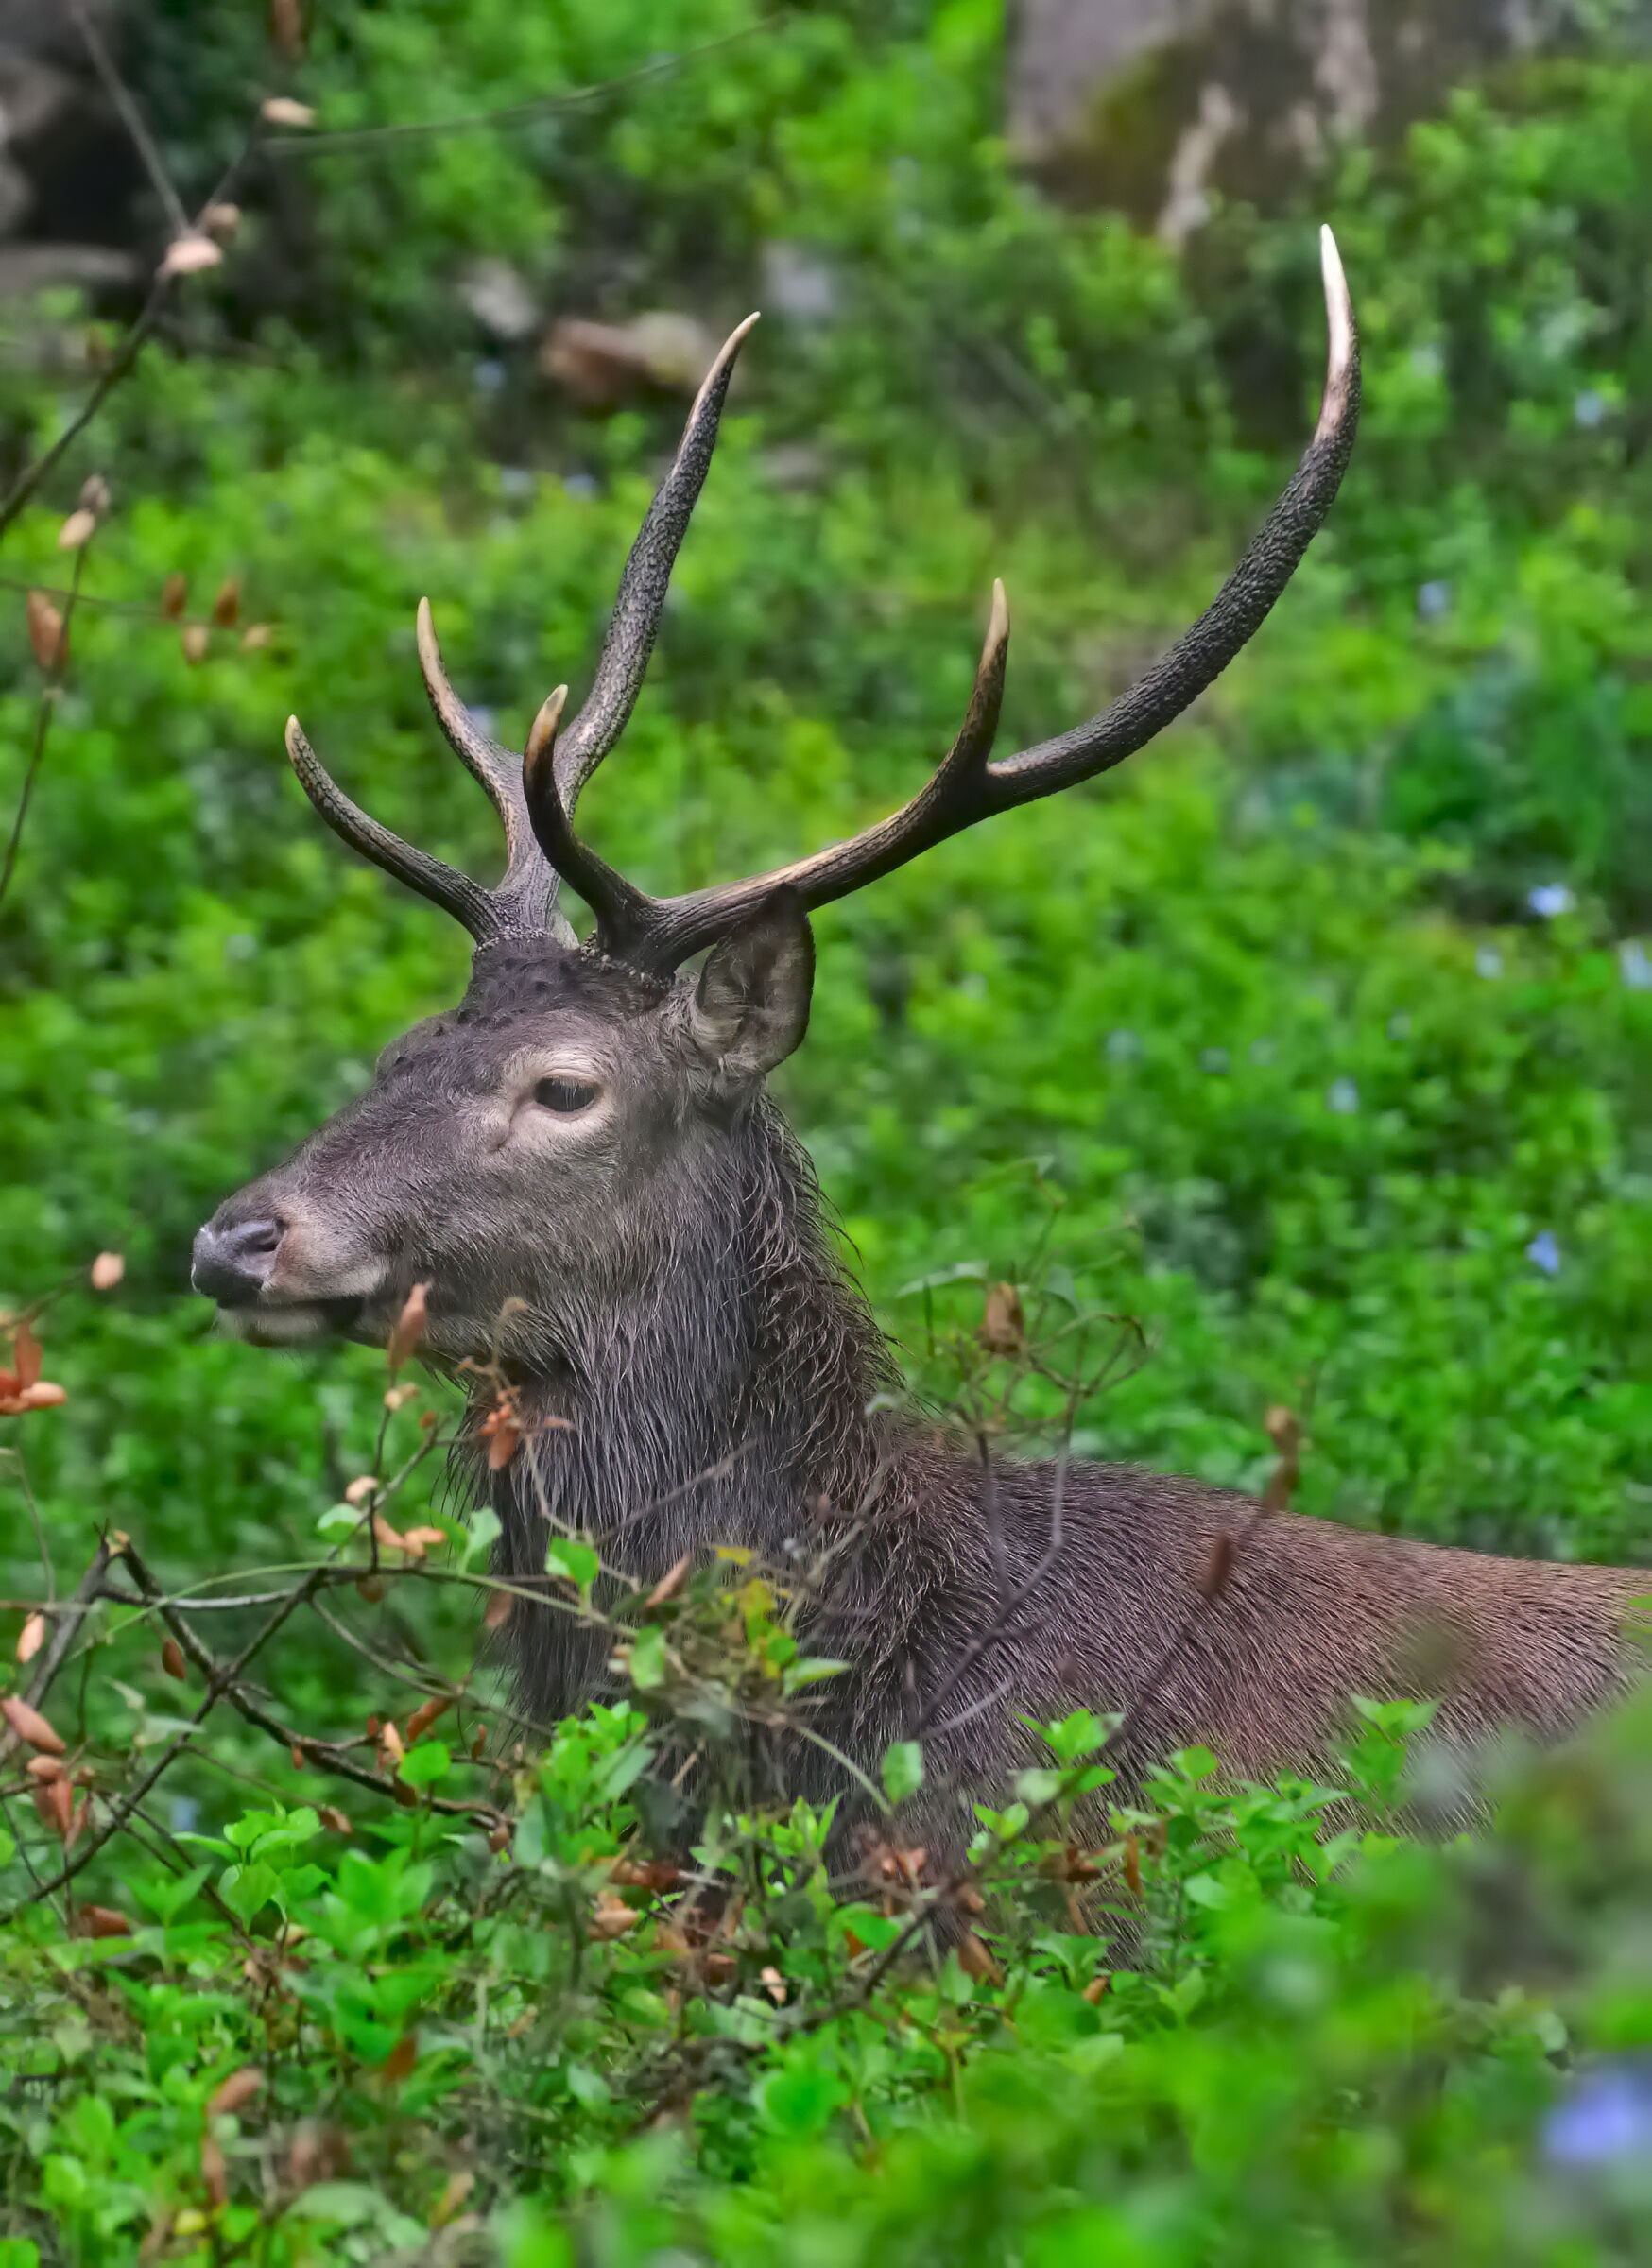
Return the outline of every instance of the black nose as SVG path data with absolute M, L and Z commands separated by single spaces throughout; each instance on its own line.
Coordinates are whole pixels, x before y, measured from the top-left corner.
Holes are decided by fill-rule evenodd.
M 255 1301 L 268 1278 L 284 1231 L 282 1223 L 261 1218 L 218 1228 L 209 1224 L 198 1233 L 193 1250 L 192 1282 L 195 1289 L 225 1307 L 244 1306 Z

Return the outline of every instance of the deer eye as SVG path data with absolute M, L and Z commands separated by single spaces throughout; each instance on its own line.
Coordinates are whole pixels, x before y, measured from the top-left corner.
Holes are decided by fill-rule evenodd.
M 540 1079 L 532 1091 L 535 1102 L 543 1108 L 561 1114 L 573 1114 L 586 1109 L 597 1099 L 598 1090 L 595 1085 L 565 1077 L 555 1076 Z

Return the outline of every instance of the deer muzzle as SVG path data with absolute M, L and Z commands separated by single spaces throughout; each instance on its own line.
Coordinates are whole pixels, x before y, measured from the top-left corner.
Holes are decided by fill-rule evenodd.
M 221 1227 L 210 1222 L 198 1232 L 193 1248 L 191 1278 L 193 1288 L 226 1308 L 244 1308 L 255 1303 L 266 1288 L 284 1232 L 284 1224 L 272 1219 L 253 1219 Z

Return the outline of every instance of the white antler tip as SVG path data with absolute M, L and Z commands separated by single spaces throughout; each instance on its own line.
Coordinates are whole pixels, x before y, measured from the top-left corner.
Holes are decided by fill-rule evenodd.
M 690 425 L 697 419 L 710 392 L 730 368 L 745 339 L 760 318 L 760 311 L 753 311 L 731 333 L 722 346 L 697 391 L 690 416 Z
M 542 703 L 530 729 L 525 749 L 525 765 L 530 769 L 536 766 L 554 744 L 569 688 L 564 684 L 555 689 Z
M 994 578 L 987 641 L 987 647 L 989 652 L 1003 644 L 1008 637 L 1009 622 L 1006 590 L 1002 578 Z
M 1354 325 L 1351 301 L 1340 254 L 1331 227 L 1327 224 L 1320 229 L 1320 259 L 1330 336 L 1330 369 L 1332 384 L 1341 377 L 1352 361 L 1354 347 Z

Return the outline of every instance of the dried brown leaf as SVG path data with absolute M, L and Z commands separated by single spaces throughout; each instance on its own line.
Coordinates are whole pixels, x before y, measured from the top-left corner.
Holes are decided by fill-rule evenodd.
M 90 1288 L 101 1294 L 118 1287 L 124 1278 L 126 1263 L 123 1256 L 114 1250 L 98 1253 L 91 1264 L 89 1275 Z
M 185 1681 L 187 1677 L 187 1666 L 183 1652 L 177 1639 L 169 1634 L 164 1641 L 162 1649 L 162 1665 L 166 1675 L 180 1682 Z
M 428 1319 L 427 1297 L 431 1285 L 427 1281 L 415 1283 L 408 1295 L 387 1345 L 387 1362 L 392 1377 L 411 1354 L 424 1334 Z
M 692 1555 L 682 1555 L 653 1588 L 645 1603 L 646 1609 L 655 1608 L 672 1599 L 681 1588 L 692 1566 Z
M 995 1983 L 1002 1982 L 1002 1972 L 994 1957 L 983 1939 L 972 1931 L 965 1933 L 957 1948 L 959 1963 L 965 1973 L 977 1981 Z
M 414 1710 L 407 1721 L 406 1739 L 409 1746 L 421 1739 L 451 1705 L 449 1697 L 441 1695 L 432 1695 Z
M 199 231 L 186 231 L 168 245 L 159 271 L 163 278 L 174 278 L 206 271 L 223 263 L 222 248 Z
M 78 506 L 100 519 L 111 508 L 112 497 L 108 482 L 101 474 L 94 473 L 85 478 L 78 498 Z
M 200 2174 L 211 2206 L 220 2209 L 228 2201 L 228 2170 L 223 2151 L 215 2139 L 209 2135 L 202 2138 L 200 2156 Z
M 265 2084 L 264 2073 L 256 2067 L 249 2065 L 237 2070 L 223 2081 L 208 2101 L 205 2111 L 208 2117 L 236 2114 L 261 2091 Z
M 335 1805 L 322 1805 L 318 1807 L 318 1814 L 323 1825 L 336 1833 L 349 1835 L 353 1833 L 353 1826 L 347 1814 Z
M 206 657 L 210 644 L 210 634 L 206 625 L 198 622 L 186 623 L 181 633 L 180 645 L 184 659 L 192 666 L 198 665 Z
M 1107 1972 L 1100 1972 L 1088 1983 L 1083 1989 L 1081 1997 L 1092 2005 L 1098 2005 L 1110 1987 L 1110 1975 Z
M 46 1621 L 43 1613 L 36 1612 L 28 1615 L 26 1619 L 15 1648 L 15 1658 L 21 1664 L 27 1664 L 39 1651 L 45 1638 Z
M 454 2218 L 474 2188 L 475 2174 L 466 2168 L 452 2174 L 429 2215 L 428 2225 L 434 2228 L 441 2227 Z
M 74 551 L 83 548 L 95 532 L 97 524 L 95 514 L 82 507 L 70 513 L 60 526 L 58 537 L 58 549 L 65 551 Z
M 400 2082 L 409 2076 L 415 2068 L 419 2057 L 419 2048 L 416 2035 L 409 2033 L 403 2036 L 379 2068 L 379 2073 L 385 2080 Z
M 212 610 L 213 620 L 222 627 L 233 627 L 239 616 L 241 587 L 239 576 L 230 576 L 223 581 L 215 596 Z
M 89 1904 L 80 1907 L 76 1917 L 76 1933 L 98 1939 L 134 1935 L 134 1925 L 122 1912 L 102 1906 Z
M 983 1319 L 977 1333 L 981 1345 L 989 1352 L 1009 1356 L 1021 1354 L 1025 1349 L 1025 1320 L 1020 1291 L 1013 1283 L 1002 1282 L 989 1286 L 985 1297 Z
M 256 623 L 249 626 L 243 632 L 240 643 L 242 651 L 247 654 L 266 648 L 272 643 L 273 627 L 269 623 Z
M 599 1941 L 608 1941 L 624 1934 L 635 1927 L 640 1917 L 637 1913 L 614 1893 L 606 1890 L 598 1894 L 588 1919 L 588 1933 Z
M 0 1710 L 17 1737 L 32 1749 L 53 1756 L 62 1756 L 66 1751 L 66 1744 L 47 1719 L 20 1696 L 12 1695 L 0 1700 Z
M 1226 1587 L 1233 1569 L 1236 1548 L 1231 1533 L 1224 1531 L 1213 1539 L 1199 1587 L 1202 1597 L 1208 1601 L 1216 1599 Z
M 242 217 L 241 208 L 233 202 L 220 201 L 208 204 L 203 210 L 200 218 L 202 230 L 220 244 L 228 242 L 235 232 Z
M 267 124 L 294 129 L 303 129 L 315 124 L 316 112 L 313 108 L 289 97 L 278 96 L 266 99 L 260 106 L 260 116 Z
M 1125 1838 L 1123 1849 L 1123 1862 L 1126 1880 L 1131 1894 L 1138 1899 L 1143 1895 L 1143 1880 L 1141 1866 L 1141 1849 L 1138 1836 L 1132 1832 Z
M 503 1627 L 510 1616 L 513 1603 L 512 1594 L 508 1590 L 501 1589 L 492 1591 L 484 1615 L 484 1626 L 490 1631 L 496 1631 Z
M 343 1492 L 344 1501 L 353 1506 L 360 1506 L 378 1492 L 380 1485 L 376 1477 L 370 1474 L 363 1474 L 348 1483 Z
M 307 1759 L 303 1748 L 299 1741 L 294 1740 L 290 1744 L 289 1754 L 294 1770 L 301 1770 L 306 1768 Z
M 43 669 L 57 670 L 66 663 L 68 649 L 62 615 L 54 603 L 42 592 L 31 590 L 27 594 L 26 604 L 26 624 L 31 649 L 36 661 Z
M 52 1781 L 64 1777 L 66 1767 L 58 1758 L 47 1755 L 36 1755 L 30 1759 L 25 1769 L 31 1779 L 43 1783 Z
M 182 574 L 175 571 L 167 576 L 163 586 L 159 610 L 165 619 L 180 619 L 185 611 L 188 587 L 186 579 Z

